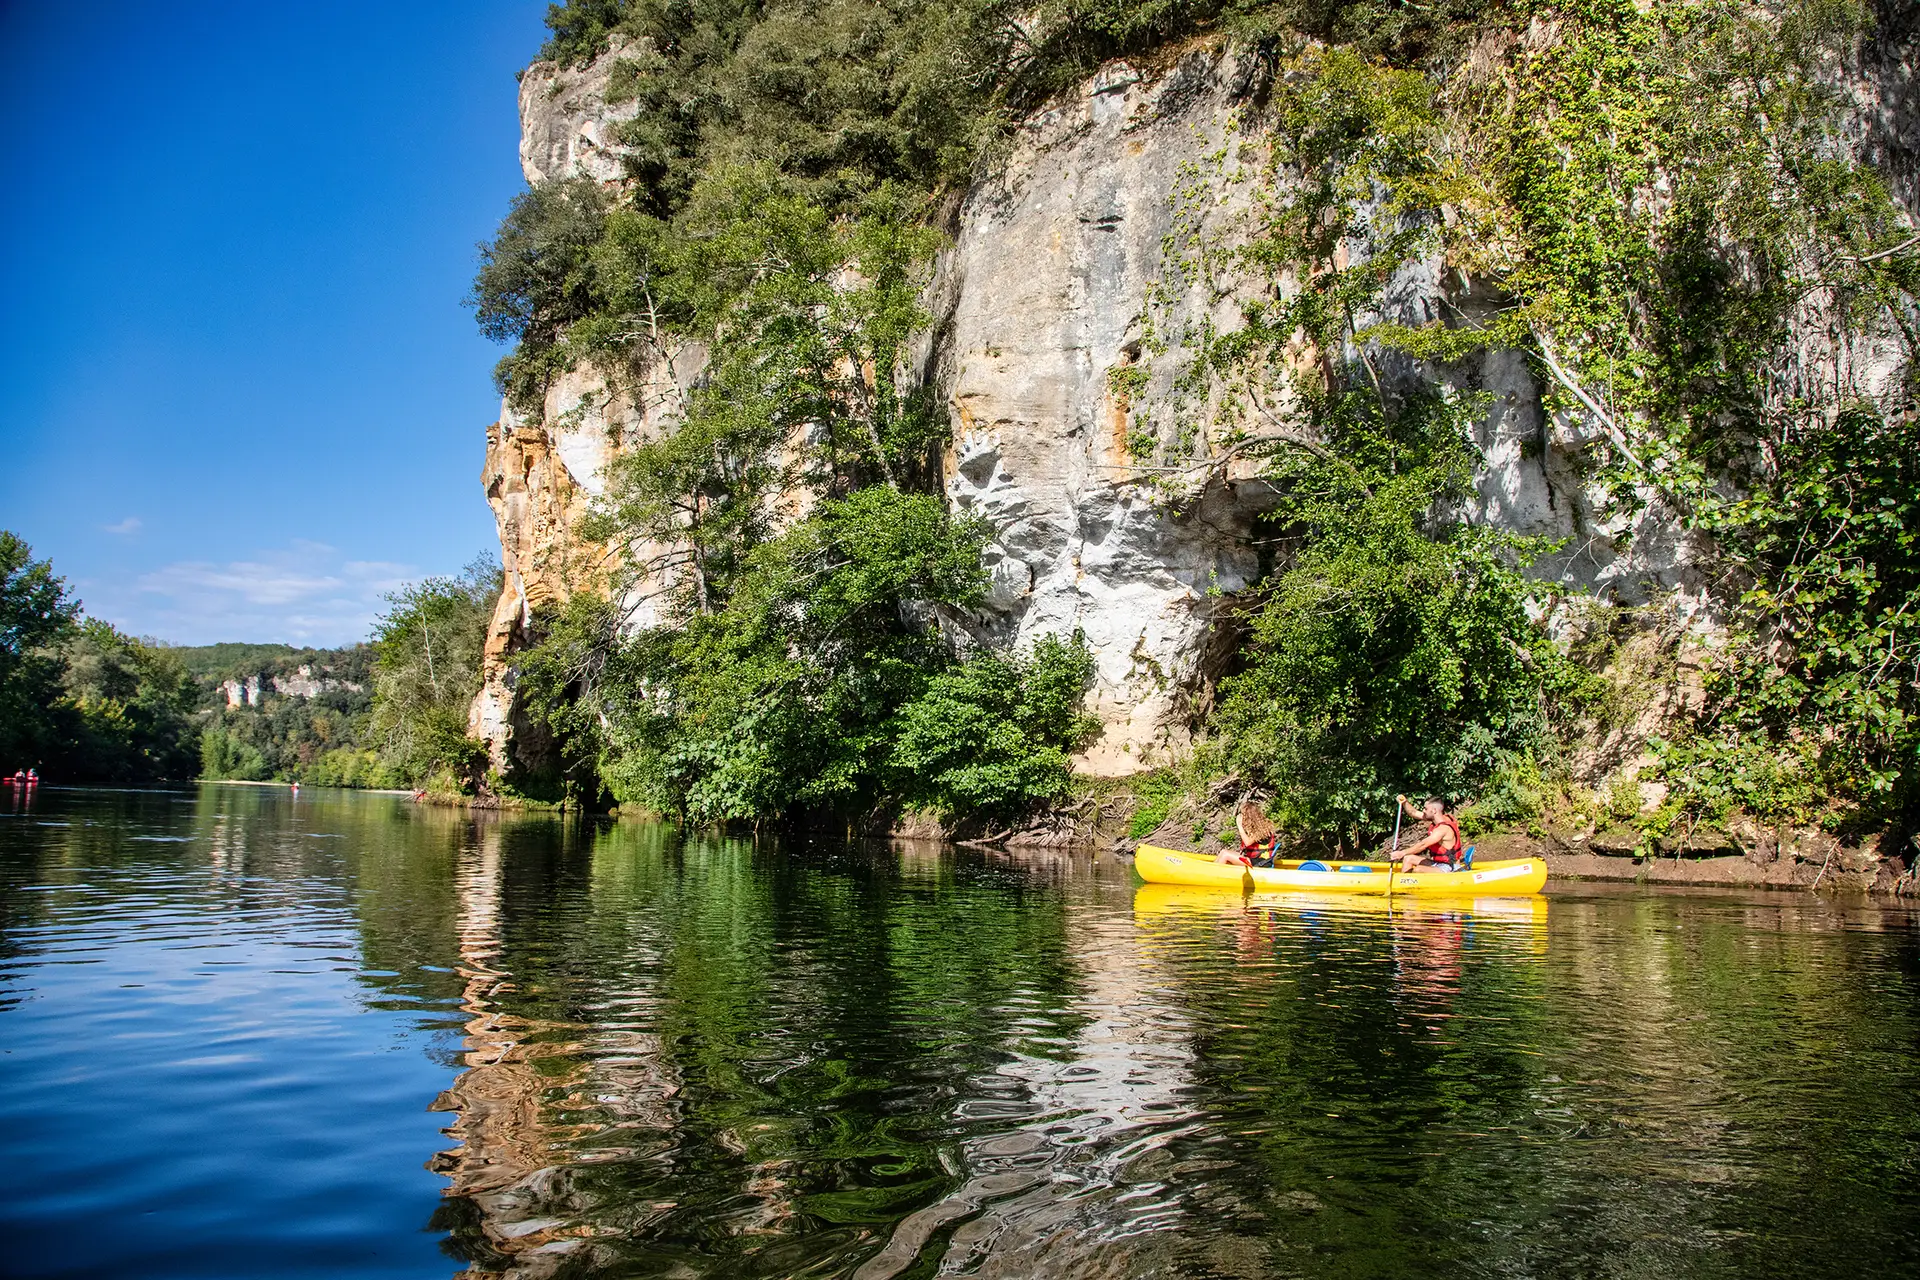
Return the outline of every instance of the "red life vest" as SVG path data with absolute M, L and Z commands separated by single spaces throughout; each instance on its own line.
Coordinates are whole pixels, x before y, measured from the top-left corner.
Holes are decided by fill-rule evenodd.
M 1445 827 L 1451 831 L 1454 843 L 1450 849 L 1436 847 L 1428 852 L 1434 862 L 1451 864 L 1459 858 L 1463 845 L 1461 833 L 1456 819 L 1450 815 L 1443 815 L 1433 823 L 1433 831 Z

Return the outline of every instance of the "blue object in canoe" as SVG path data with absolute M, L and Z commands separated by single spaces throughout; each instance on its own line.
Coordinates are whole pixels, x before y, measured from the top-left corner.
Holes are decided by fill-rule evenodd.
M 1371 874 L 1374 868 L 1366 865 L 1343 865 L 1338 868 L 1339 872 Z
M 1317 860 L 1308 860 L 1299 864 L 1299 870 L 1304 871 L 1311 871 L 1324 872 L 1332 870 L 1327 865 Z

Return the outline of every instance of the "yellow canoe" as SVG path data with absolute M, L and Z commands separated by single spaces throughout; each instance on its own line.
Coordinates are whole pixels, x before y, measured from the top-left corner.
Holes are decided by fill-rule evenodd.
M 1474 918 L 1529 924 L 1545 924 L 1549 900 L 1545 895 L 1501 896 L 1486 894 L 1439 895 L 1434 893 L 1418 894 L 1403 903 L 1384 895 L 1334 894 L 1297 890 L 1248 894 L 1239 888 L 1204 888 L 1195 886 L 1147 883 L 1136 886 L 1134 908 L 1138 920 L 1186 914 L 1222 913 L 1237 916 L 1249 908 L 1318 913 L 1327 912 L 1369 918 L 1411 914 L 1415 919 L 1429 914 L 1451 917 L 1464 913 Z
M 1547 878 L 1546 864 L 1537 858 L 1477 862 L 1467 871 L 1402 873 L 1394 869 L 1395 864 L 1327 861 L 1327 871 L 1301 870 L 1299 861 L 1283 861 L 1268 869 L 1216 863 L 1211 857 L 1143 844 L 1135 850 L 1134 867 L 1141 878 L 1149 883 L 1232 889 L 1245 893 L 1304 891 L 1320 893 L 1471 897 L 1539 894 Z

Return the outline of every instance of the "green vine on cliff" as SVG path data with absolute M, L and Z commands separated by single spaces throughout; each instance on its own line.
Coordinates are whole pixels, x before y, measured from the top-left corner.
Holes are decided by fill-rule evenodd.
M 1912 234 L 1875 171 L 1851 158 L 1832 85 L 1868 28 L 1867 10 L 1847 0 L 1751 5 L 1587 0 L 1531 7 L 1531 26 L 1482 29 L 1472 54 L 1434 74 L 1341 48 L 1309 47 L 1279 67 L 1270 102 L 1245 125 L 1267 162 L 1215 175 L 1211 191 L 1175 193 L 1176 210 L 1209 209 L 1204 232 L 1177 216 L 1165 274 L 1142 319 L 1149 355 L 1177 369 L 1166 405 L 1134 404 L 1203 420 L 1210 451 L 1182 474 L 1190 484 L 1234 458 L 1266 456 L 1269 478 L 1295 496 L 1380 488 L 1450 450 L 1424 406 L 1475 351 L 1501 345 L 1531 351 L 1552 414 L 1581 434 L 1588 471 L 1610 489 L 1609 529 L 1653 503 L 1699 537 L 1732 626 L 1689 752 L 1763 750 L 1873 821 L 1914 821 L 1920 645 L 1914 492 L 1920 477 L 1913 370 L 1917 272 Z M 1233 256 L 1239 323 L 1174 330 L 1196 264 Z M 1431 320 L 1397 311 L 1391 285 L 1426 263 L 1440 263 L 1453 294 L 1479 300 Z M 1267 607 L 1297 591 L 1298 567 L 1322 557 L 1323 534 L 1283 534 Z M 1445 483 L 1431 470 L 1429 537 L 1446 546 L 1465 490 Z M 1713 807 L 1675 769 L 1670 810 L 1695 817 Z M 1808 378 L 1819 367 L 1894 374 L 1821 384 Z M 1354 711 L 1298 706 L 1303 722 Z M 1455 411 L 1455 444 L 1473 415 Z

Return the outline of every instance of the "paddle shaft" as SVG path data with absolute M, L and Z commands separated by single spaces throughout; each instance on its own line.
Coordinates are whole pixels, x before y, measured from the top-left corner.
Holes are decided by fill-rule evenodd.
M 1396 818 L 1390 860 L 1387 889 L 1387 895 L 1390 899 L 1393 893 L 1395 868 L 1397 863 L 1397 851 L 1402 815 L 1404 811 L 1404 806 L 1397 797 L 1395 803 Z

